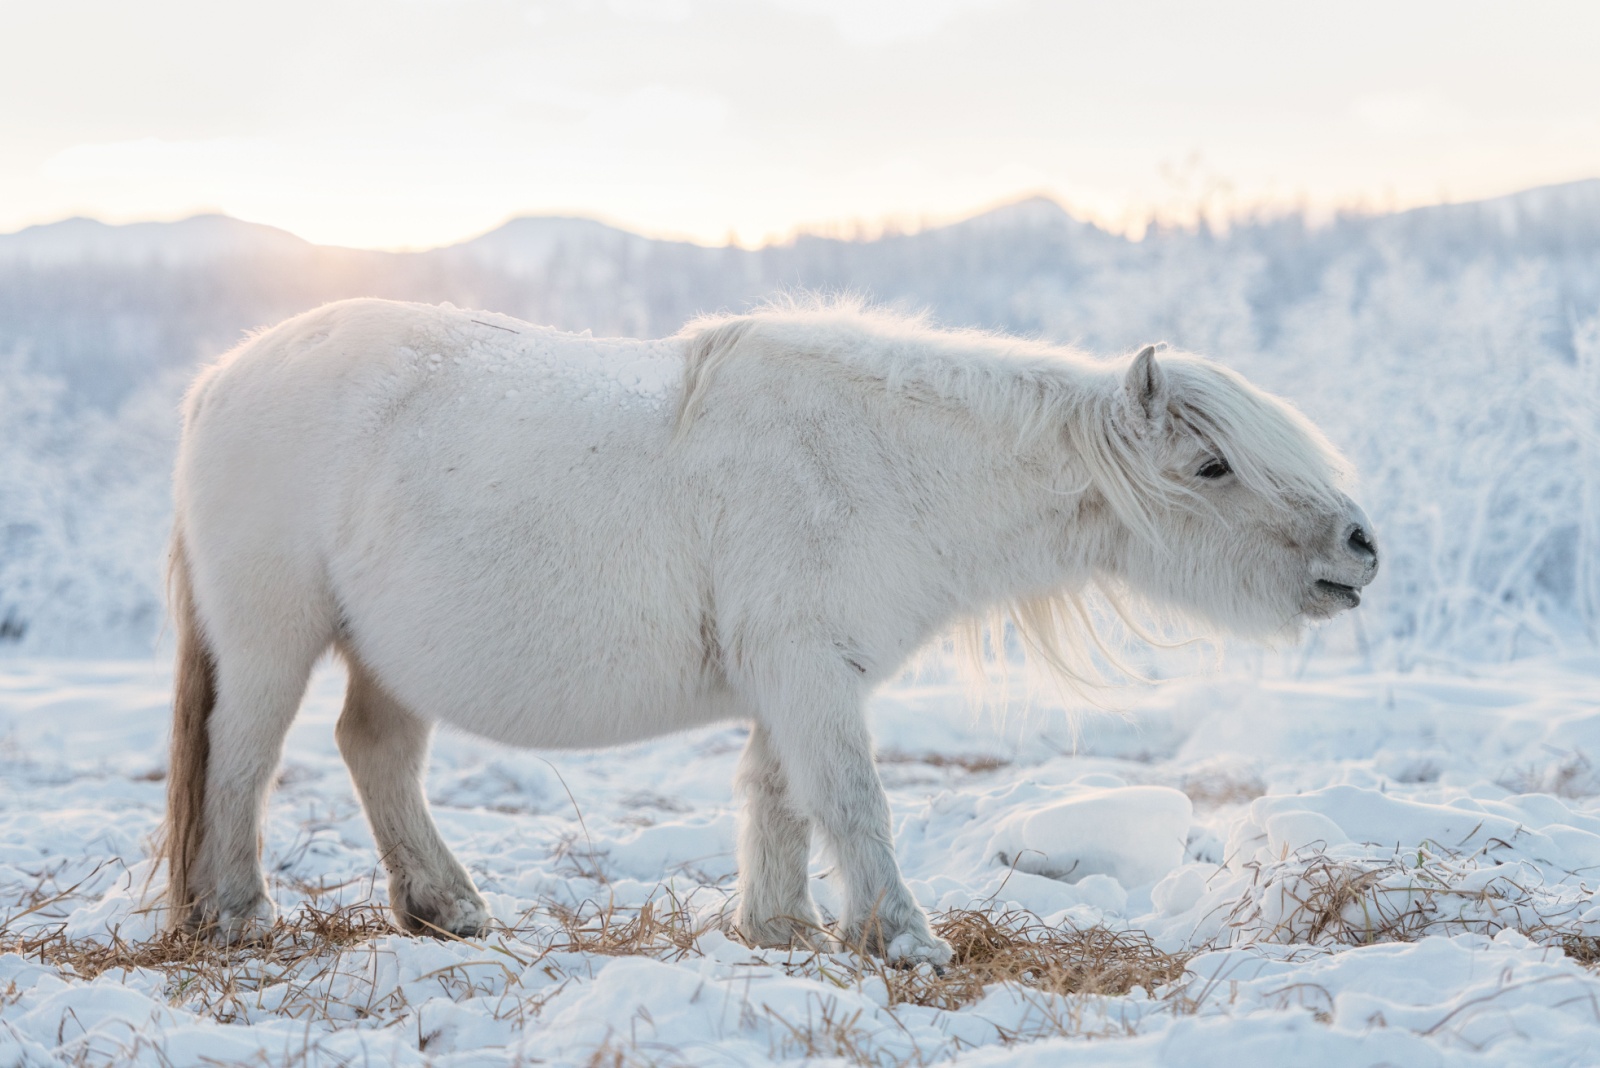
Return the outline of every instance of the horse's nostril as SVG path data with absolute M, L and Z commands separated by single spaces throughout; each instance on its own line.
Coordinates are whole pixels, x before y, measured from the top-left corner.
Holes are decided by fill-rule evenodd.
M 1352 527 L 1347 539 L 1347 544 L 1351 550 L 1360 556 L 1376 559 L 1377 553 L 1376 547 L 1370 536 L 1361 525 L 1357 524 Z

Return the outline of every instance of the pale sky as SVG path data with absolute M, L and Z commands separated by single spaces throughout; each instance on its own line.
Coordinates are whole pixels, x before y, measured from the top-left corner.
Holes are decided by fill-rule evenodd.
M 1189 0 L 408 0 L 140 0 L 0 0 L 0 232 L 80 213 L 116 222 L 216 211 L 282 227 L 316 242 L 391 248 L 449 244 L 520 214 L 585 214 L 655 235 L 756 244 L 805 228 L 849 232 L 859 224 L 916 227 L 1038 192 L 1120 230 L 1155 212 L 1174 217 L 1276 206 L 1385 208 L 1480 197 L 1600 174 L 1600 2 Z

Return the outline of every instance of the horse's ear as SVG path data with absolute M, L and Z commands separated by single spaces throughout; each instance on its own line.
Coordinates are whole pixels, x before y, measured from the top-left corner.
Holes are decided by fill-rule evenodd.
M 1169 395 L 1169 387 L 1167 377 L 1156 359 L 1157 345 L 1147 345 L 1136 356 L 1124 381 L 1124 397 L 1132 423 L 1141 433 L 1158 432 L 1164 427 Z

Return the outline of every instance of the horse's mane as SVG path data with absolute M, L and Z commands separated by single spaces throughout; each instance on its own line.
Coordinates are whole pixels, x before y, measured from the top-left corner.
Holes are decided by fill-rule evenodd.
M 924 314 L 907 314 L 871 306 L 854 297 L 814 301 L 788 296 L 746 314 L 704 317 L 689 323 L 679 335 L 687 341 L 684 385 L 677 420 L 680 433 L 695 420 L 709 382 L 728 360 L 754 342 L 804 358 L 829 360 L 861 377 L 879 381 L 888 392 L 940 400 L 969 411 L 977 420 L 1030 439 L 1060 426 L 1080 392 L 1075 386 L 1097 366 L 1078 353 L 1036 341 L 979 330 L 939 328 Z
M 1165 542 L 1154 512 L 1160 503 L 1202 508 L 1211 506 L 1163 468 L 1130 427 L 1121 386 L 1129 361 L 1096 360 L 1070 348 L 986 331 L 939 328 L 927 316 L 897 313 L 852 299 L 810 300 L 786 298 L 746 314 L 700 318 L 685 326 L 686 364 L 676 426 L 680 435 L 693 424 L 717 370 L 754 342 L 804 358 L 833 360 L 892 392 L 939 400 L 963 409 L 1024 449 L 1046 435 L 1061 435 L 1085 490 L 1093 486 L 1135 535 L 1161 547 Z M 1166 417 L 1185 426 L 1227 460 L 1242 483 L 1271 499 L 1335 506 L 1349 466 L 1319 430 L 1290 404 L 1255 387 L 1235 372 L 1192 354 L 1166 350 L 1158 359 L 1170 385 Z M 1003 606 L 990 617 L 958 625 L 955 641 L 971 664 L 1000 660 L 1007 626 L 1029 655 L 1078 692 L 1103 688 L 1108 664 L 1117 674 L 1134 675 L 1101 635 L 1095 617 L 1116 618 L 1146 641 L 1165 645 L 1135 618 L 1152 614 L 1146 605 L 1133 612 L 1128 593 L 1100 582 L 1101 606 L 1087 592 L 1065 590 Z

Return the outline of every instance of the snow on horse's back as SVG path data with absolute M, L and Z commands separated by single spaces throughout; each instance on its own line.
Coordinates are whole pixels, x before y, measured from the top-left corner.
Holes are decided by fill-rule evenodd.
M 1051 346 L 844 306 L 786 307 L 701 321 L 662 341 L 580 338 L 493 314 L 355 300 L 299 316 L 251 340 L 201 376 L 190 396 L 177 476 L 174 570 L 185 582 L 179 625 L 190 684 L 179 695 L 168 841 L 175 922 L 241 936 L 271 916 L 253 847 L 266 786 L 313 661 L 332 644 L 350 663 L 351 685 L 338 736 L 390 872 L 391 904 L 408 929 L 474 933 L 488 920 L 480 895 L 436 834 L 419 783 L 434 721 L 521 746 L 598 746 L 726 719 L 748 719 L 739 931 L 758 943 L 810 941 L 818 929 L 804 871 L 813 825 L 833 847 L 845 885 L 842 935 L 890 956 L 948 959 L 897 873 L 862 707 L 865 695 L 946 628 L 1004 610 L 1062 671 L 1073 672 L 1085 590 L 1125 587 L 1226 631 L 1275 638 L 1356 603 L 1378 560 L 1366 519 L 1340 488 L 1343 462 L 1302 415 L 1215 364 L 1148 346 L 1130 361 L 1101 362 Z

